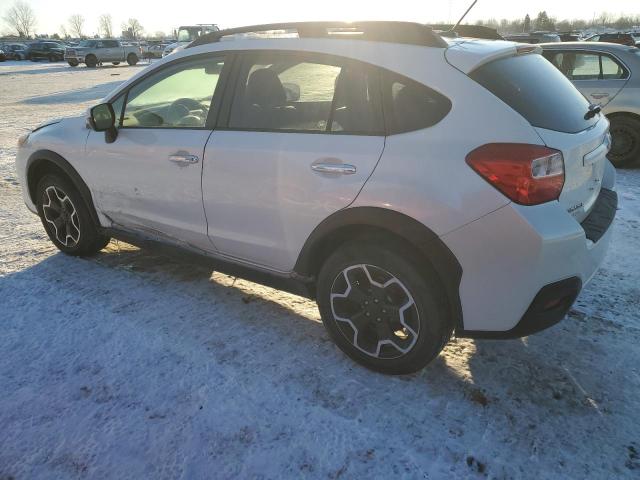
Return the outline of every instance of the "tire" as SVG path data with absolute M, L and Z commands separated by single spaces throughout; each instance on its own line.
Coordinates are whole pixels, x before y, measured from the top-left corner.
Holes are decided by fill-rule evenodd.
M 110 238 L 100 233 L 98 227 L 92 219 L 85 201 L 70 181 L 66 178 L 57 174 L 46 174 L 38 183 L 36 190 L 36 206 L 43 225 L 51 241 L 60 251 L 73 256 L 88 256 L 96 254 L 109 243 Z
M 91 68 L 95 68 L 97 66 L 98 62 L 96 57 L 94 56 L 96 55 L 88 55 L 85 59 L 85 63 L 87 67 Z
M 138 58 L 134 53 L 130 53 L 127 57 L 127 63 L 131 66 L 133 66 L 137 64 L 139 59 Z
M 612 137 L 612 146 L 608 156 L 613 165 L 618 168 L 623 167 L 627 167 L 640 164 L 640 119 L 626 115 L 617 115 L 610 118 L 610 130 Z
M 52 63 L 57 61 L 57 58 L 53 55 L 49 55 L 47 59 L 49 62 L 53 62 Z
M 116 66 L 120 64 L 120 62 L 112 62 L 112 65 Z
M 436 274 L 427 262 L 417 257 L 399 253 L 409 251 L 404 245 L 394 242 L 380 242 L 352 241 L 342 246 L 325 261 L 318 276 L 317 300 L 324 326 L 338 347 L 353 360 L 374 371 L 389 374 L 407 374 L 416 372 L 424 367 L 439 354 L 451 337 L 453 326 L 448 312 L 445 293 Z
M 76 60 L 69 60 L 67 63 L 72 67 L 77 67 L 79 64 L 80 63 Z

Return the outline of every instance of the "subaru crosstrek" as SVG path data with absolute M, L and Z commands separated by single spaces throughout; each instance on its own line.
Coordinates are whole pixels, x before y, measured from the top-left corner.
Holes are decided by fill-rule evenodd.
M 397 374 L 417 371 L 438 355 L 452 335 L 491 338 L 517 338 L 543 329 L 561 320 L 605 256 L 616 209 L 615 170 L 606 158 L 610 146 L 609 123 L 533 45 L 456 38 L 447 41 L 421 24 L 388 22 L 279 24 L 220 31 L 202 36 L 185 49 L 144 69 L 83 116 L 47 122 L 19 139 L 17 167 L 27 207 L 38 214 L 51 241 L 65 254 L 94 255 L 114 237 L 142 246 L 151 241 L 210 261 L 214 269 L 315 298 L 329 335 L 348 356 L 372 369 Z

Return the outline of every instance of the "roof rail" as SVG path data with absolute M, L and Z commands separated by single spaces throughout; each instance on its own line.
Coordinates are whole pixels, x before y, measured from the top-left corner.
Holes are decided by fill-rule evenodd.
M 200 36 L 185 48 L 218 42 L 224 37 L 243 34 L 258 34 L 278 31 L 283 31 L 297 34 L 299 38 L 315 38 L 354 39 L 425 46 L 445 48 L 449 45 L 427 25 L 411 22 L 387 21 L 366 21 L 362 22 L 305 22 L 279 23 L 249 26 L 234 28 L 213 32 Z

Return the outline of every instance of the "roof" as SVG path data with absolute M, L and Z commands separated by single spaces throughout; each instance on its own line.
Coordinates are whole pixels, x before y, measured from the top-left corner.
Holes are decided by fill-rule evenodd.
M 218 42 L 225 37 L 240 35 L 250 38 L 256 36 L 264 38 L 277 32 L 286 35 L 296 34 L 300 38 L 320 38 L 362 40 L 405 44 L 443 48 L 447 48 L 447 43 L 429 27 L 420 23 L 387 21 L 367 21 L 363 22 L 301 22 L 255 25 L 222 30 L 202 35 L 191 43 L 187 48 Z

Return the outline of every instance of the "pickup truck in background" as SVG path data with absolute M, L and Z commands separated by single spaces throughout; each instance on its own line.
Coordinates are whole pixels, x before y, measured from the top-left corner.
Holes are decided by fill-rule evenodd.
M 141 56 L 141 51 L 139 46 L 124 46 L 117 40 L 99 39 L 93 40 L 84 40 L 80 42 L 78 46 L 67 48 L 64 57 L 67 62 L 70 66 L 75 67 L 81 63 L 85 63 L 87 67 L 93 68 L 100 64 L 109 62 L 115 65 L 125 61 L 130 65 L 135 65 Z

